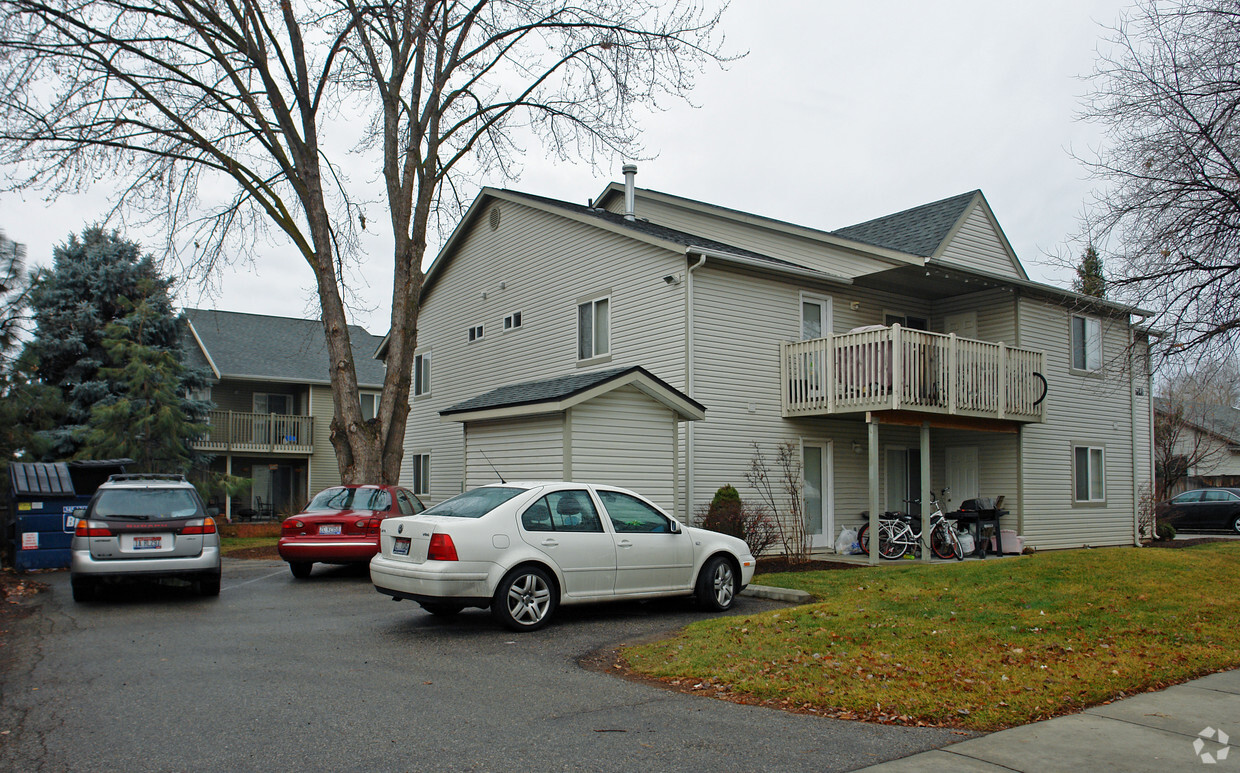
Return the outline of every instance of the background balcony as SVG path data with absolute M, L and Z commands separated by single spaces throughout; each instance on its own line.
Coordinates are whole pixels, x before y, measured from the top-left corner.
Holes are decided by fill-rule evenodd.
M 1028 422 L 1042 422 L 1045 402 L 1044 353 L 995 343 L 909 329 L 894 325 L 781 345 L 782 407 L 783 416 L 832 415 L 888 410 L 918 412 Z
M 206 433 L 194 442 L 194 448 L 203 451 L 238 453 L 275 453 L 308 454 L 313 453 L 313 416 L 225 411 L 210 411 L 208 419 L 209 426 Z

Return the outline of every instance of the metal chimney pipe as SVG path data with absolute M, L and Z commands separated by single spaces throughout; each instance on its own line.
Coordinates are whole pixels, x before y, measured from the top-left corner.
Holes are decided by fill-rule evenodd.
M 637 172 L 637 168 L 635 164 L 629 164 L 623 165 L 622 169 L 625 179 L 625 208 L 624 217 L 628 220 L 635 220 L 635 194 L 634 179 Z

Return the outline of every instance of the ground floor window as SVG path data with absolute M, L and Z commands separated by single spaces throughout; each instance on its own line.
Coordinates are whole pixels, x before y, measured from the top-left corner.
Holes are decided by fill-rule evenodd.
M 1076 446 L 1074 450 L 1074 500 L 1080 502 L 1100 502 L 1105 500 L 1105 484 L 1104 449 L 1100 447 Z
M 417 495 L 429 495 L 430 462 L 430 453 L 422 453 L 412 455 L 413 477 L 413 482 L 412 486 L 413 492 Z

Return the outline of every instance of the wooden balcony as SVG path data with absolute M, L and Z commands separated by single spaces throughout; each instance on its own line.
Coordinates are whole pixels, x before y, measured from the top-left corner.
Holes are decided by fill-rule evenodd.
M 1021 422 L 1043 421 L 1045 389 L 1043 352 L 947 335 L 907 329 L 894 325 L 781 345 L 782 407 L 783 416 L 835 415 L 877 411 L 902 411 Z
M 209 412 L 208 431 L 193 444 L 200 451 L 235 453 L 313 454 L 313 416 L 224 411 Z

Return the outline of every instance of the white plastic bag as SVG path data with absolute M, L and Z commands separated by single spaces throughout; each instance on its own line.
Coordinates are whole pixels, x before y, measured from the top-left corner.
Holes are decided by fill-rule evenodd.
M 845 527 L 841 527 L 841 532 L 835 543 L 836 554 L 850 554 L 857 540 L 857 531 Z
M 966 556 L 971 555 L 975 550 L 975 542 L 972 533 L 967 529 L 960 529 L 955 533 L 959 542 L 962 553 Z

